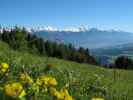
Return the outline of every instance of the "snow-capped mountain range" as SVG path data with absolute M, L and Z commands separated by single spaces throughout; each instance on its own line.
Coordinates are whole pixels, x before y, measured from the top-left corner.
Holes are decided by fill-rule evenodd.
M 50 28 L 43 30 L 36 30 L 38 31 L 33 30 L 33 33 L 37 35 L 46 39 L 48 39 L 54 41 L 59 41 L 67 43 L 71 43 L 77 47 L 81 46 L 83 47 L 92 49 L 97 48 L 104 48 L 106 47 L 119 45 L 129 43 L 133 43 L 133 33 L 121 31 L 111 30 L 100 30 L 96 28 L 92 28 L 90 29 L 82 27 L 83 28 L 77 28 L 77 30 L 72 29 L 66 30 L 59 30 L 53 31 L 49 30 L 52 28 Z
M 86 26 L 72 27 L 67 27 L 62 29 L 53 27 L 51 26 L 41 26 L 43 27 L 38 27 L 28 28 L 26 29 L 30 32 L 37 32 L 41 31 L 54 32 L 58 32 L 56 31 L 60 32 L 64 31 L 65 32 L 84 32 L 89 30 L 90 29 Z

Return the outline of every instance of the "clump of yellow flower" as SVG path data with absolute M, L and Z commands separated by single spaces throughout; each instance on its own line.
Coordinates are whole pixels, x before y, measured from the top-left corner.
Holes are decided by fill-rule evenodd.
M 56 90 L 56 88 L 52 87 L 51 86 L 50 91 L 51 96 L 55 97 L 60 100 L 64 99 L 64 97 L 61 93 Z
M 67 89 L 63 88 L 60 92 L 56 90 L 56 88 L 51 87 L 50 90 L 50 94 L 55 97 L 58 99 L 56 100 L 74 100 L 72 97 L 72 95 L 71 97 Z
M 65 87 L 62 88 L 61 91 L 58 91 L 56 88 L 56 87 L 58 83 L 56 79 L 56 78 L 49 76 L 44 75 L 37 78 L 35 82 L 32 77 L 29 77 L 31 76 L 27 74 L 29 73 L 23 72 L 25 73 L 20 73 L 18 77 L 19 79 L 19 81 L 18 82 L 14 82 L 8 83 L 3 86 L 1 90 L 3 91 L 4 89 L 4 92 L 6 95 L 16 99 L 26 99 L 25 96 L 31 93 L 44 93 L 44 92 L 51 95 L 53 97 L 57 99 L 55 100 L 75 100 L 70 95 L 67 89 L 66 89 L 69 85 L 70 84 L 66 84 Z M 9 65 L 6 63 L 1 63 L 0 66 L 0 75 L 3 76 L 7 74 L 8 74 L 9 70 Z M 91 99 L 94 100 L 104 100 L 102 99 Z M 25 91 L 23 85 L 24 86 L 28 87 L 26 88 L 25 89 L 26 89 Z
M 71 97 L 67 89 L 65 88 L 64 87 L 61 91 L 61 93 L 64 97 L 64 100 L 74 100 L 72 97 L 72 95 Z
M 0 74 L 7 74 L 9 71 L 9 65 L 6 63 L 1 63 L 0 66 Z
M 5 85 L 4 88 L 5 94 L 11 97 L 16 98 L 23 98 L 26 94 L 26 93 L 23 88 L 23 87 L 20 83 L 16 82 L 14 83 L 10 83 Z
M 55 78 L 47 76 L 40 76 L 38 79 L 37 77 L 36 84 L 42 87 L 46 87 L 50 85 L 51 86 L 56 86 L 57 84 L 57 82 Z
M 45 92 L 48 92 L 48 87 L 51 86 L 56 86 L 57 84 L 57 82 L 55 78 L 54 77 L 46 76 L 40 76 L 40 77 L 36 79 L 36 83 L 33 85 L 37 87 L 38 85 L 39 87 L 39 88 Z
M 28 83 L 29 84 L 33 84 L 34 81 L 33 80 L 27 73 L 21 73 L 19 77 L 19 79 L 23 84 Z
M 59 100 L 74 100 L 70 95 L 68 92 L 69 91 L 65 88 L 61 89 L 61 91 L 57 91 L 55 87 L 58 83 L 57 82 L 55 78 L 54 77 L 44 76 L 40 76 L 38 79 L 37 77 L 36 84 L 48 91 L 49 90 L 51 96 L 58 98 L 56 99 Z
M 104 100 L 104 98 L 98 97 L 93 97 L 92 100 Z

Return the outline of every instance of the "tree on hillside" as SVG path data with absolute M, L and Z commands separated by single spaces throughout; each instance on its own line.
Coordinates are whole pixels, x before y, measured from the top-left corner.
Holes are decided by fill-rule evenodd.
M 125 56 L 122 56 L 118 57 L 115 61 L 115 66 L 116 68 L 125 69 L 133 69 L 133 61 L 129 58 Z
M 23 29 L 16 27 L 12 29 L 10 30 L 12 31 L 6 30 L 4 27 L 2 35 L 2 40 L 6 42 L 14 49 L 25 49 L 27 46 L 27 40 L 26 42 L 27 33 L 25 29 L 26 28 L 21 28 Z
M 37 48 L 36 47 L 36 40 L 38 39 L 36 35 L 30 34 L 28 34 L 27 37 L 27 44 L 29 51 L 29 52 L 37 54 L 39 53 Z
M 45 44 L 43 39 L 42 38 L 38 38 L 36 41 L 36 48 L 37 48 L 40 55 L 46 55 Z
M 2 40 L 5 42 L 9 43 L 10 41 L 10 32 L 8 31 L 4 28 L 3 27 L 3 32 L 1 36 Z
M 54 47 L 52 42 L 51 42 L 47 40 L 45 43 L 45 47 L 46 49 L 47 55 L 52 57 L 54 54 L 54 48 L 52 47 Z
M 27 40 L 26 42 L 27 33 L 25 28 L 19 29 L 21 28 L 15 27 L 15 29 L 13 31 L 15 38 L 16 44 L 16 48 L 14 49 L 26 49 L 27 47 Z

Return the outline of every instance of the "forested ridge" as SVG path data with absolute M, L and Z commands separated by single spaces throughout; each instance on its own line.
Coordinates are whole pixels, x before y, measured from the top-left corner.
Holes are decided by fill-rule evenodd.
M 43 56 L 54 57 L 68 60 L 75 61 L 81 63 L 97 64 L 95 57 L 93 57 L 90 53 L 88 47 L 87 49 L 80 47 L 78 49 L 73 46 L 72 44 L 68 44 L 53 42 L 46 39 L 42 38 L 39 37 L 34 34 L 30 33 L 24 28 L 20 28 L 16 26 L 10 30 L 5 30 L 7 29 L 3 28 L 0 35 L 0 39 L 5 42 L 9 44 L 9 46 L 15 50 L 20 50 L 25 51 L 25 50 L 31 53 Z

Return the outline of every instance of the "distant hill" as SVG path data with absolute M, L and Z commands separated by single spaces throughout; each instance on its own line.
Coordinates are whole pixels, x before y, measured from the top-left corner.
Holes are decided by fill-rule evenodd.
M 133 43 L 133 33 L 121 31 L 102 31 L 94 28 L 89 30 L 79 32 L 65 31 L 42 31 L 34 32 L 34 34 L 36 34 L 41 37 L 43 37 L 47 39 L 49 39 L 53 41 L 63 42 L 67 43 L 71 43 L 77 47 L 81 46 L 86 48 L 93 49 L 100 48 L 104 48 L 114 46 L 130 43 Z
M 114 46 L 106 47 L 107 48 L 102 48 L 94 49 L 92 50 L 94 54 L 101 56 L 101 55 L 112 56 L 117 56 L 124 55 L 129 56 L 133 56 L 133 43 L 126 43 L 128 44 L 123 44 Z
M 89 48 L 93 54 L 97 56 L 98 59 L 102 66 L 103 65 L 107 65 L 111 62 L 109 62 L 115 55 L 115 57 L 120 55 L 124 55 L 133 56 L 133 33 L 121 31 L 102 31 L 95 28 L 92 28 L 92 29 L 84 31 L 77 32 L 67 31 L 42 31 L 34 32 L 34 34 L 35 34 L 46 39 L 48 39 L 54 41 L 67 43 L 71 43 L 75 46 L 77 47 L 81 46 L 85 48 Z

